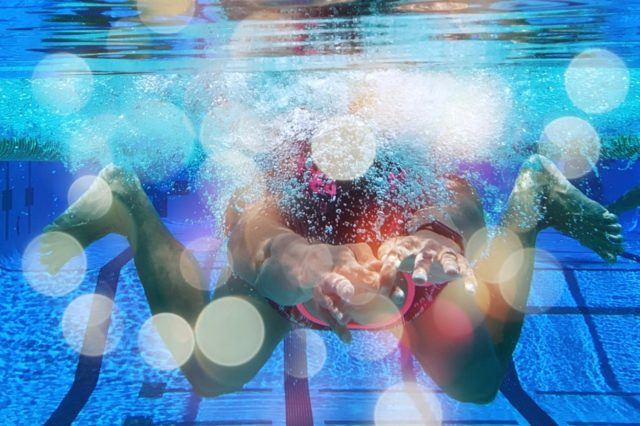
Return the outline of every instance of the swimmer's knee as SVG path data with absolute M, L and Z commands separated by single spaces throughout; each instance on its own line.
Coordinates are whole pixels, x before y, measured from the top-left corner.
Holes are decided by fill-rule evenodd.
M 452 398 L 460 402 L 480 404 L 487 404 L 493 401 L 499 392 L 502 381 L 503 375 L 498 366 L 493 362 L 476 362 L 456 372 L 449 383 L 442 387 L 444 392 Z
M 231 380 L 222 381 L 208 376 L 201 375 L 197 376 L 191 375 L 186 375 L 187 378 L 193 389 L 200 397 L 211 398 L 240 391 L 253 378 L 247 376 L 243 377 L 241 376 L 235 377 Z
M 245 365 L 240 367 L 225 367 L 206 362 L 199 362 L 194 357 L 181 367 L 181 371 L 197 394 L 204 397 L 214 397 L 239 391 L 256 375 L 259 369 L 254 366 Z
M 470 386 L 469 385 L 457 387 L 449 387 L 443 390 L 448 396 L 460 402 L 466 403 L 483 404 L 488 404 L 494 401 L 499 391 L 500 385 L 499 383 L 484 383 Z

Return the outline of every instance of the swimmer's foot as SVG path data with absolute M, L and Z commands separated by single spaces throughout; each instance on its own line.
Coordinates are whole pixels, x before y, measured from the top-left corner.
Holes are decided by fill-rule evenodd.
M 549 226 L 575 239 L 583 245 L 591 249 L 608 262 L 615 262 L 617 256 L 624 251 L 623 246 L 622 229 L 617 217 L 600 204 L 590 199 L 568 181 L 549 159 L 536 155 L 532 160 L 539 173 L 535 173 L 536 179 L 540 179 L 544 192 L 541 198 L 542 227 Z
M 63 232 L 72 236 L 84 247 L 111 233 L 116 233 L 127 236 L 131 227 L 131 208 L 144 198 L 144 192 L 136 176 L 112 165 L 108 165 L 100 173 L 98 177 L 84 194 L 51 224 L 44 229 L 45 232 Z

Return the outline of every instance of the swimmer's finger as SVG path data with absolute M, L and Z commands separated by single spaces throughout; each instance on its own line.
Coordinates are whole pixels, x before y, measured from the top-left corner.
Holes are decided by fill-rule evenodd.
M 353 288 L 359 290 L 359 289 L 370 291 L 377 292 L 380 287 L 379 273 L 370 270 L 357 262 L 353 261 L 338 268 L 334 271 L 343 276 L 350 281 L 354 285 Z M 350 300 L 344 300 L 349 304 Z
M 462 268 L 460 264 L 462 257 L 459 257 L 453 250 L 447 249 L 443 249 L 438 255 L 438 260 L 442 266 L 443 272 L 449 277 L 453 279 L 459 277 L 461 273 Z
M 379 271 L 382 264 L 380 260 L 376 258 L 371 248 L 368 244 L 364 243 L 359 243 L 357 244 L 349 244 L 348 247 L 353 253 L 357 262 L 361 265 L 368 269 L 375 271 Z
M 395 255 L 388 255 L 382 259 L 382 265 L 380 271 L 380 280 L 381 292 L 385 295 L 387 295 L 395 285 L 395 283 L 401 261 L 400 256 L 393 254 Z
M 469 263 L 463 257 L 464 262 L 461 266 L 461 274 L 463 281 L 465 290 L 469 293 L 474 294 L 477 292 L 478 283 L 473 269 Z
M 343 342 L 347 343 L 351 342 L 351 335 L 345 321 L 346 317 L 334 304 L 332 299 L 328 296 L 323 294 L 321 290 L 314 291 L 314 301 L 316 305 L 316 310 L 329 326 Z
M 424 242 L 420 238 L 413 236 L 406 236 L 404 237 L 393 238 L 383 243 L 378 250 L 378 258 L 382 261 L 384 267 L 384 259 L 394 255 L 401 257 L 401 260 L 409 254 L 416 254 L 421 248 Z
M 420 286 L 427 285 L 429 278 L 429 273 L 433 262 L 436 256 L 436 252 L 432 250 L 422 250 L 416 257 L 415 261 L 412 275 L 412 279 L 416 285 Z

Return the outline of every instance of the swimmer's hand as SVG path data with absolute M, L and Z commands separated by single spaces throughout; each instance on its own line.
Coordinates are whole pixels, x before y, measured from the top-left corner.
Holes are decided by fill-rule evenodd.
M 348 307 L 353 299 L 363 293 L 376 292 L 379 288 L 379 273 L 380 263 L 366 244 L 345 245 L 311 244 L 295 234 L 284 234 L 273 239 L 268 245 L 265 251 L 265 258 L 255 283 L 256 288 L 265 296 L 279 304 L 286 305 L 294 305 L 312 300 L 318 312 L 343 341 L 350 341 L 350 335 L 346 325 L 349 321 Z
M 439 284 L 459 279 L 465 279 L 465 288 L 471 292 L 475 292 L 476 282 L 472 267 L 453 241 L 444 241 L 440 238 L 436 239 L 430 231 L 420 231 L 412 235 L 389 239 L 380 246 L 377 254 L 382 264 L 380 272 L 381 285 L 387 289 L 393 289 L 398 271 L 411 273 L 415 284 L 421 286 L 433 284 Z

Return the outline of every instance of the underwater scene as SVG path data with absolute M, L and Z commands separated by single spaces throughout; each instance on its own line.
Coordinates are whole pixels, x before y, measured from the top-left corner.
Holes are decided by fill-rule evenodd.
M 0 7 L 0 242 L 0 423 L 10 425 L 441 425 L 640 425 L 640 1 L 568 0 L 421 0 L 5 0 Z

